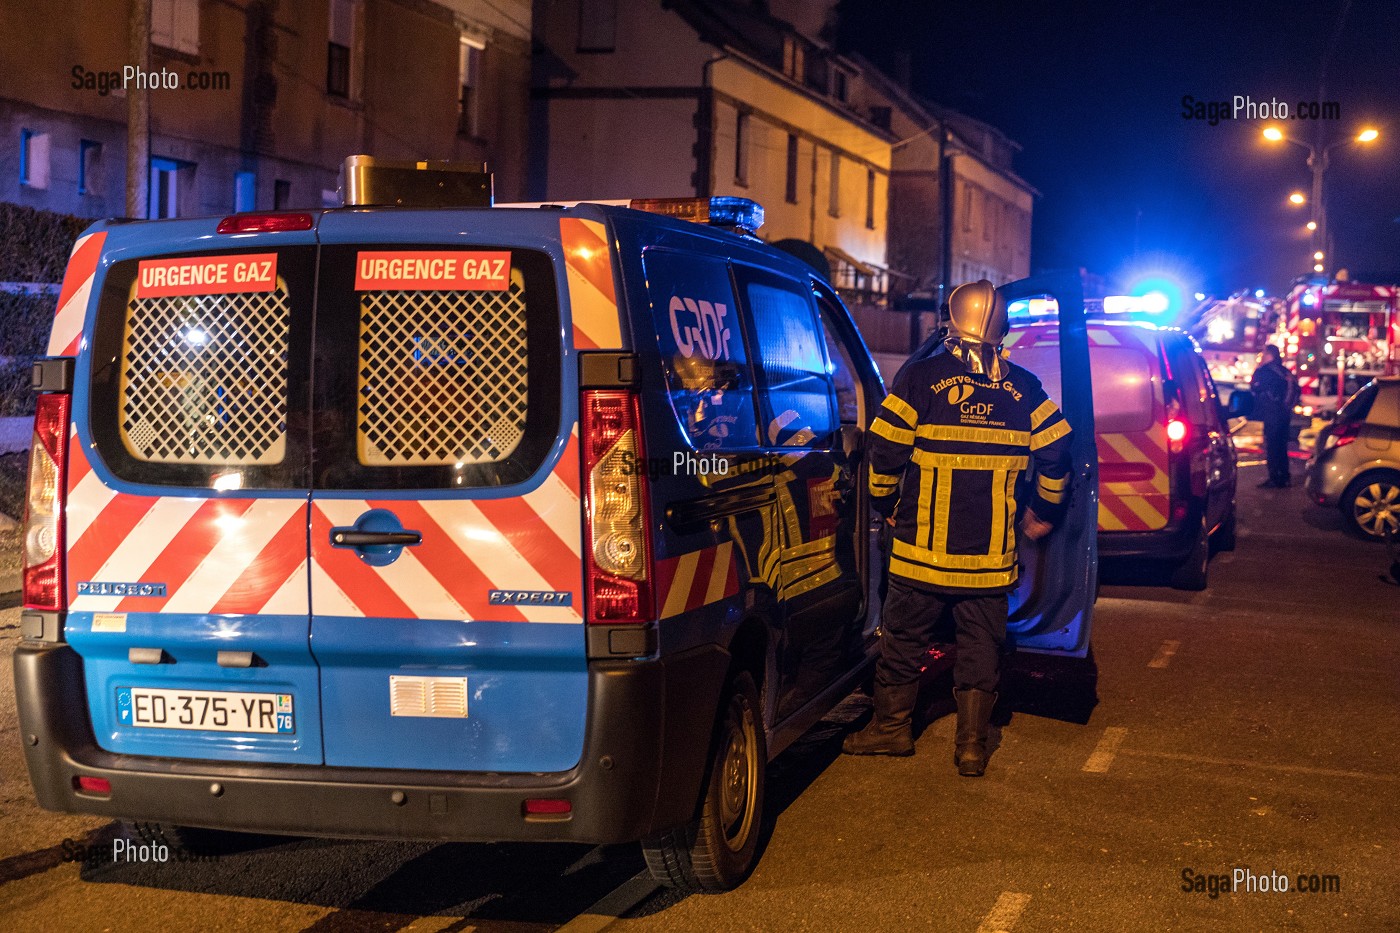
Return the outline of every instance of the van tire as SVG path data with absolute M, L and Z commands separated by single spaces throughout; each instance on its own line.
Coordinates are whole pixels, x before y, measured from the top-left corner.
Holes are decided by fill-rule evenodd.
M 1200 591 L 1206 589 L 1208 580 L 1208 565 L 1210 554 L 1210 538 L 1203 518 L 1196 534 L 1196 538 L 1191 550 L 1187 556 L 1172 572 L 1170 582 L 1173 588 L 1190 591 Z
M 683 893 L 717 893 L 733 889 L 746 879 L 755 864 L 763 821 L 764 778 L 767 762 L 766 743 L 757 689 L 750 673 L 742 670 L 730 676 L 718 717 L 699 817 L 677 828 L 643 840 L 642 849 L 651 876 L 659 883 Z
M 157 822 L 135 821 L 122 821 L 121 828 L 126 837 L 139 844 L 167 846 L 172 853 L 183 852 L 196 857 L 204 857 L 222 855 L 248 848 L 260 838 L 246 833 L 182 826 Z

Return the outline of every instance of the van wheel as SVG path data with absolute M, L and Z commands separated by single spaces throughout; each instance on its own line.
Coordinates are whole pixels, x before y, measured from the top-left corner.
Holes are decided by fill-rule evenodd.
M 1341 498 L 1341 510 L 1349 525 L 1356 531 L 1373 540 L 1384 540 L 1387 531 L 1400 535 L 1400 474 L 1372 472 L 1353 481 Z
M 167 846 L 172 853 L 181 852 L 198 857 L 222 855 L 248 848 L 256 843 L 261 837 L 243 833 L 144 821 L 123 821 L 120 827 L 127 837 L 138 844 Z
M 1237 537 L 1236 533 L 1237 523 L 1235 508 L 1232 504 L 1229 514 L 1214 534 L 1211 544 L 1214 552 L 1231 552 L 1235 550 L 1237 545 Z
M 697 820 L 643 841 L 642 846 L 648 868 L 655 881 L 679 891 L 698 893 L 717 893 L 735 888 L 749 875 L 755 863 L 761 827 L 767 754 L 757 689 L 749 672 L 739 672 L 731 678 L 721 707 L 701 811 Z
M 1170 583 L 1173 588 L 1192 591 L 1201 591 L 1207 587 L 1208 565 L 1210 554 L 1210 539 L 1203 519 L 1197 532 L 1196 539 L 1190 552 L 1184 561 L 1173 570 Z

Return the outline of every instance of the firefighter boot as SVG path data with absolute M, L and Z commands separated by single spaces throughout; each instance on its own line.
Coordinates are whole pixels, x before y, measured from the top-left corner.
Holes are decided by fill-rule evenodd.
M 842 746 L 843 753 L 853 755 L 876 755 L 909 756 L 914 754 L 912 721 L 919 688 L 918 682 L 895 686 L 886 686 L 877 682 L 874 693 L 874 717 L 864 729 L 847 737 Z
M 954 689 L 954 695 L 957 707 L 957 716 L 954 760 L 960 776 L 979 777 L 984 774 L 987 761 L 987 745 L 990 719 L 998 694 L 977 689 Z

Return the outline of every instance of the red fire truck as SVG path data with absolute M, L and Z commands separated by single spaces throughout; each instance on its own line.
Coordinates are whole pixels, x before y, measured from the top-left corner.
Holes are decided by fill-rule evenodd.
M 1348 281 L 1324 283 L 1305 281 L 1295 285 L 1287 297 L 1288 332 L 1283 359 L 1298 376 L 1303 393 L 1313 395 L 1347 394 L 1373 376 L 1400 372 L 1400 311 L 1397 306 L 1400 287 Z

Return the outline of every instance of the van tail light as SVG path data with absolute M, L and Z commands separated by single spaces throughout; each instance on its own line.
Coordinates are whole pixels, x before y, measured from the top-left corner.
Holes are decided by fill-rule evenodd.
M 1328 435 L 1324 443 L 1324 450 L 1329 450 L 1338 447 L 1349 445 L 1358 439 L 1360 431 L 1360 422 L 1353 422 L 1335 426 Z
M 1181 418 L 1173 416 L 1167 421 L 1166 430 L 1171 453 L 1180 453 L 1184 448 L 1185 442 L 1190 432 L 1188 423 Z
M 584 495 L 587 621 L 591 623 L 643 623 L 654 617 L 648 480 L 640 464 L 645 462 L 641 435 L 638 396 L 629 390 L 586 390 L 582 393 L 581 434 Z
M 67 608 L 62 564 L 64 537 L 64 518 L 71 396 L 65 393 L 44 393 L 37 397 L 34 434 L 31 451 L 24 523 L 23 601 L 26 608 L 57 611 Z

